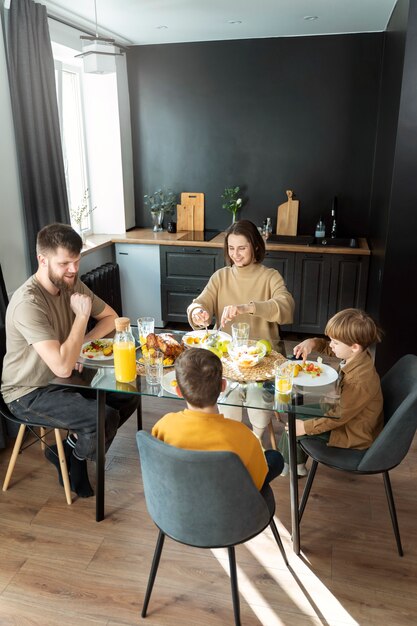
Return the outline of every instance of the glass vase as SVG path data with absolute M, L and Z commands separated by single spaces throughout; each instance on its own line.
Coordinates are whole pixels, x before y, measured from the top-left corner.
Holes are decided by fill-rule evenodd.
M 151 211 L 151 215 L 153 223 L 153 231 L 156 232 L 161 231 L 163 230 L 162 225 L 164 214 L 163 210 L 161 209 L 162 210 L 157 210 Z

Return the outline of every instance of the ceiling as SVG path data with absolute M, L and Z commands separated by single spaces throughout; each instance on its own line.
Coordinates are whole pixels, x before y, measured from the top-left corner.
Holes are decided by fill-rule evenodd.
M 276 37 L 283 37 L 384 31 L 397 0 L 96 0 L 98 34 L 114 37 L 119 44 L 152 44 Z M 49 14 L 96 33 L 94 0 L 40 0 L 47 8 Z

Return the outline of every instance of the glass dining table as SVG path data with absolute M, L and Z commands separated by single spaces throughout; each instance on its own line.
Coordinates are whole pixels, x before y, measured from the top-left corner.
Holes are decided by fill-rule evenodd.
M 317 381 L 307 386 L 295 383 L 291 394 L 283 395 L 276 392 L 272 376 L 264 380 L 242 380 L 239 376 L 235 377 L 227 370 L 227 388 L 219 395 L 218 403 L 220 411 L 223 405 L 271 411 L 279 417 L 285 414 L 288 418 L 291 517 L 293 549 L 297 555 L 300 550 L 299 508 L 296 450 L 295 421 L 298 415 L 315 417 L 323 415 L 323 411 L 337 401 L 337 380 L 324 385 Z M 184 401 L 175 394 L 174 387 L 171 383 L 175 375 L 174 367 L 164 369 L 162 384 L 157 386 L 148 384 L 144 375 L 138 374 L 136 380 L 130 383 L 120 383 L 116 381 L 114 373 L 114 364 L 112 359 L 103 361 L 80 358 L 83 367 L 81 371 L 74 370 L 69 378 L 54 378 L 49 383 L 70 388 L 95 390 L 97 399 L 96 454 L 96 522 L 102 521 L 105 516 L 105 437 L 104 425 L 106 393 L 113 392 L 136 395 L 140 400 L 137 413 L 137 428 L 142 429 L 142 397 Z M 185 332 L 156 329 L 156 332 L 168 332 L 181 342 Z M 285 355 L 283 342 L 278 342 L 273 346 L 274 354 Z M 137 328 L 132 326 L 132 330 L 139 349 Z M 330 367 L 336 365 L 330 362 Z

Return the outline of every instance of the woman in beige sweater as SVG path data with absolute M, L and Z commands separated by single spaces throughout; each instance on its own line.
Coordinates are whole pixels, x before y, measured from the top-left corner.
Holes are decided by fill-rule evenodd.
M 187 309 L 188 319 L 193 328 L 206 327 L 215 316 L 216 327 L 220 326 L 224 331 L 231 333 L 231 325 L 234 320 L 241 322 L 250 322 L 250 338 L 274 341 L 279 339 L 279 324 L 289 324 L 293 321 L 294 301 L 287 289 L 283 279 L 279 272 L 262 264 L 265 254 L 265 243 L 256 226 L 251 221 L 241 220 L 231 226 L 226 233 L 224 248 L 226 266 L 213 274 L 204 290 Z M 260 437 L 271 418 L 270 412 L 249 410 L 248 413 L 255 433 Z M 227 417 L 242 420 L 242 410 L 236 407 L 228 407 Z

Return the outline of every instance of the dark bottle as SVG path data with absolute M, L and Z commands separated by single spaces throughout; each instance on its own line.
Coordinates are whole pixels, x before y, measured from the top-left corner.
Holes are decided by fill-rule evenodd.
M 338 198 L 334 197 L 332 205 L 331 214 L 331 230 L 330 234 L 331 238 L 336 238 L 337 236 L 337 219 L 336 215 L 337 207 L 337 199 Z

